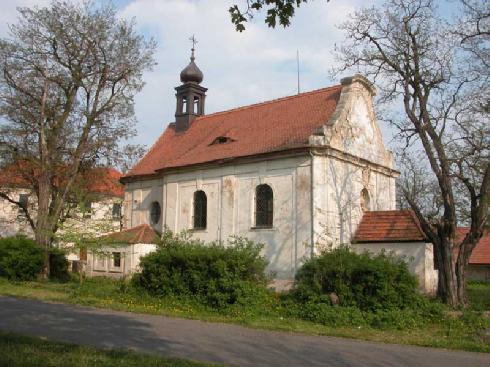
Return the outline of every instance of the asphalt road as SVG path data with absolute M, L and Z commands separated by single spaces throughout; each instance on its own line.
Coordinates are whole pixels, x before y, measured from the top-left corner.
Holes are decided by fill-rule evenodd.
M 125 348 L 142 352 L 167 356 L 184 358 L 233 366 L 364 366 L 368 366 L 467 367 L 490 366 L 490 354 L 449 351 L 441 349 L 426 348 L 358 341 L 347 339 L 258 330 L 233 325 L 112 311 L 0 296 L 0 330 L 78 344 L 117 349 Z

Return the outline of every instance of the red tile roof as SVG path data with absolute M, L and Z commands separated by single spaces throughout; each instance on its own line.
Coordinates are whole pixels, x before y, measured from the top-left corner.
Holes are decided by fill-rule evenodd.
M 99 167 L 92 170 L 84 175 L 84 179 L 86 180 L 86 188 L 88 192 L 95 193 L 117 197 L 124 198 L 124 187 L 119 181 L 122 175 L 122 173 L 117 170 L 113 168 L 103 168 Z
M 79 182 L 87 192 L 118 197 L 124 197 L 124 187 L 119 181 L 122 174 L 114 168 L 97 167 L 83 174 Z M 39 173 L 39 169 L 32 164 L 24 162 L 25 163 L 11 164 L 0 171 L 0 187 L 25 188 L 32 187 L 33 183 L 32 177 L 35 181 L 35 175 Z M 63 176 L 62 171 L 59 176 Z
M 422 230 L 414 213 L 410 210 L 393 210 L 389 211 L 371 211 L 365 212 L 354 237 L 352 242 L 397 242 L 420 241 L 425 241 L 426 237 Z
M 142 159 L 125 177 L 134 177 L 154 174 L 158 170 L 181 167 L 203 163 L 256 155 L 299 148 L 304 148 L 308 146 L 308 137 L 314 133 L 316 129 L 326 124 L 335 111 L 341 92 L 341 86 L 339 85 L 292 96 L 217 113 L 201 116 L 195 119 L 187 131 L 176 133 L 174 124 L 170 124 L 149 151 Z M 229 138 L 222 144 L 212 144 L 219 137 Z
M 428 241 L 423 232 L 415 215 L 411 210 L 394 210 L 392 211 L 370 211 L 365 213 L 353 239 L 353 242 L 397 242 L 420 241 Z M 474 249 L 469 260 L 469 264 L 481 265 L 486 264 L 490 264 L 490 231 L 487 230 Z M 461 242 L 469 229 L 468 227 L 461 227 L 456 229 L 456 241 Z
M 100 237 L 99 238 L 110 243 L 131 244 L 136 244 L 140 243 L 145 244 L 155 244 L 159 242 L 160 238 L 158 234 L 147 224 L 143 224 L 138 226 L 118 232 L 114 232 Z
M 478 243 L 473 250 L 469 260 L 469 264 L 478 265 L 490 265 L 490 231 L 486 230 L 484 234 Z M 469 227 L 461 227 L 456 229 L 456 241 L 462 241 L 469 230 Z

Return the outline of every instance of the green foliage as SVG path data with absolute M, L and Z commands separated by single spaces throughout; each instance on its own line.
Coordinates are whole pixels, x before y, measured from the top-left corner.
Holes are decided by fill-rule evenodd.
M 44 263 L 44 249 L 33 240 L 21 235 L 17 236 L 0 239 L 0 275 L 9 279 L 25 281 L 34 280 L 42 271 Z M 50 278 L 54 280 L 63 281 L 68 281 L 70 277 L 68 271 L 68 262 L 63 251 L 56 248 L 51 248 L 49 257 L 50 263 Z
M 235 26 L 237 31 L 241 32 L 245 30 L 245 24 L 248 20 L 253 18 L 255 13 L 261 12 L 265 7 L 266 9 L 265 23 L 270 27 L 275 28 L 278 22 L 283 27 L 289 26 L 291 20 L 294 16 L 296 8 L 299 8 L 302 3 L 306 3 L 308 0 L 247 0 L 247 9 L 242 11 L 237 5 L 233 5 L 229 10 L 232 22 Z
M 217 243 L 205 244 L 199 241 L 190 239 L 184 235 L 173 235 L 170 231 L 163 234 L 162 245 L 154 252 L 141 259 L 141 273 L 133 276 L 133 284 L 143 288 L 155 295 L 162 296 L 175 296 L 196 297 L 209 306 L 220 308 L 237 303 L 245 303 L 264 293 L 267 280 L 265 273 L 266 262 L 264 258 L 259 255 L 263 245 L 254 243 L 245 239 L 236 237 L 229 240 L 227 244 Z
M 24 236 L 16 236 L 0 239 L 0 276 L 2 276 L 12 280 L 34 280 L 42 270 L 44 257 L 42 248 L 34 241 Z
M 324 253 L 307 261 L 299 270 L 296 276 L 294 294 L 295 298 L 301 302 L 311 302 L 330 303 L 329 294 L 333 292 L 337 294 L 342 306 L 353 306 L 363 310 L 369 310 L 373 311 L 382 309 L 405 308 L 415 304 L 420 297 L 417 292 L 417 280 L 408 270 L 406 263 L 402 260 L 384 253 L 377 255 L 371 255 L 367 253 L 359 254 L 353 252 L 345 246 Z
M 68 266 L 69 264 L 64 251 L 60 249 L 56 248 L 52 248 L 50 251 L 50 277 L 51 279 L 63 282 L 68 281 L 70 277 L 68 270 Z

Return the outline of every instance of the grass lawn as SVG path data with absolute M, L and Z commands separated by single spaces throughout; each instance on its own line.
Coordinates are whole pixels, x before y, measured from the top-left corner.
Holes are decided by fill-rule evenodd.
M 186 301 L 172 298 L 156 298 L 136 291 L 126 283 L 102 278 L 89 279 L 81 286 L 75 282 L 62 283 L 48 282 L 24 282 L 12 283 L 0 277 L 0 294 L 13 296 L 68 303 L 133 312 L 153 314 L 210 321 L 232 323 L 255 328 L 299 332 L 317 335 L 328 335 L 391 343 L 447 348 L 490 353 L 490 344 L 482 338 L 476 329 L 490 328 L 490 320 L 471 315 L 468 319 L 450 317 L 439 323 L 427 322 L 422 326 L 404 329 L 361 327 L 333 327 L 288 317 L 286 307 L 272 297 L 258 308 L 241 306 L 231 307 L 225 310 L 217 311 L 190 300 Z M 478 293 L 479 305 L 488 304 L 488 294 L 489 286 L 480 285 L 477 287 L 470 285 L 470 294 L 473 298 Z
M 477 310 L 486 311 L 490 311 L 490 282 L 470 282 L 467 286 L 467 290 L 470 302 L 473 309 Z
M 100 366 L 109 367 L 139 367 L 143 366 L 154 367 L 160 366 L 173 367 L 189 367 L 210 366 L 210 365 L 196 362 L 177 359 L 171 359 L 146 355 L 127 351 L 110 351 L 93 348 L 43 340 L 38 338 L 24 337 L 9 333 L 0 332 L 0 366 L 5 367 L 63 367 L 67 366 L 74 367 L 96 367 Z

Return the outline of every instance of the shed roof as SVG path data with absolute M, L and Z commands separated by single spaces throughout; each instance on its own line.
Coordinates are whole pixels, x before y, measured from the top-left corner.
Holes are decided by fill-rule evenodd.
M 159 242 L 160 238 L 156 231 L 147 224 L 144 224 L 118 232 L 114 232 L 100 237 L 99 238 L 110 243 L 131 244 L 156 244 Z
M 365 211 L 352 242 L 399 242 L 422 241 L 426 241 L 426 236 L 420 227 L 419 222 L 414 213 L 410 210 L 392 210 L 388 211 Z

